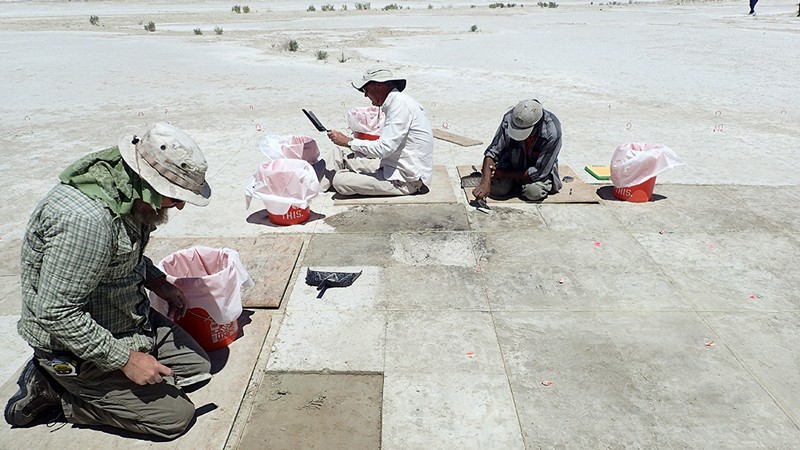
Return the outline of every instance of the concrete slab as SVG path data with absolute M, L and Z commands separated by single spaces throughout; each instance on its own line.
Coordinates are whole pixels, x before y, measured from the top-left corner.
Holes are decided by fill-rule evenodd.
M 712 328 L 693 312 L 687 313 L 521 313 L 496 313 L 497 329 L 527 447 L 703 447 L 710 444 L 715 447 L 790 447 L 800 436 L 800 430 L 763 390 L 759 383 L 721 342 L 709 347 L 704 344 L 717 338 Z M 543 381 L 553 382 L 545 387 Z
M 383 432 L 381 449 L 396 450 L 415 448 L 442 450 L 457 448 L 479 449 L 484 448 L 521 449 L 525 448 L 520 431 L 518 419 L 514 412 L 515 405 L 505 375 L 484 373 L 471 374 L 441 372 L 433 374 L 386 374 L 384 381 Z
M 386 256 L 392 254 L 390 234 L 354 233 L 338 233 L 334 234 L 315 234 L 311 237 L 301 263 L 306 266 L 324 266 L 328 267 L 347 266 L 375 266 L 384 267 L 392 263 L 391 259 Z
M 356 373 L 375 372 L 384 372 L 384 351 L 386 319 L 385 314 L 381 312 L 361 310 L 353 311 L 311 310 L 287 311 L 282 323 L 280 331 L 274 343 L 267 370 L 275 372 L 301 371 L 312 372 L 352 372 Z
M 775 402 L 796 424 L 800 423 L 800 380 L 797 375 L 798 368 L 796 350 L 800 344 L 800 315 L 796 312 L 764 313 L 743 312 L 717 314 L 705 313 L 701 316 L 713 326 L 720 339 L 752 374 L 754 378 Z
M 387 318 L 385 353 L 385 369 L 387 374 L 418 375 L 422 374 L 435 375 L 444 373 L 479 374 L 497 374 L 501 375 L 505 373 L 492 317 L 488 312 L 464 311 L 404 311 L 388 313 Z
M 376 308 L 386 310 L 417 311 L 487 311 L 489 306 L 480 271 L 472 267 L 462 267 L 450 265 L 416 266 L 395 265 L 382 270 L 376 295 Z
M 731 198 L 725 187 L 713 186 L 695 186 L 657 185 L 654 194 L 655 201 L 644 203 L 634 203 L 615 200 L 609 201 L 607 207 L 627 229 L 639 231 L 705 232 L 744 231 L 760 229 L 766 229 L 764 218 L 749 211 L 735 198 Z
M 248 384 L 240 380 L 249 380 L 271 323 L 271 315 L 265 311 L 245 310 L 240 320 L 241 336 L 228 347 L 210 353 L 214 378 L 205 386 L 189 395 L 197 408 L 197 422 L 182 436 L 171 442 L 155 442 L 142 437 L 119 433 L 108 429 L 78 427 L 68 424 L 53 433 L 51 427 L 41 426 L 30 428 L 11 428 L 4 420 L 0 426 L 0 443 L 21 443 L 34 448 L 45 448 L 57 445 L 67 448 L 99 448 L 116 449 L 139 448 L 223 448 L 226 442 Z M 0 398 L 7 399 L 17 390 L 18 373 L 0 389 Z M 21 448 L 17 445 L 11 448 Z
M 641 267 L 628 267 L 624 265 L 617 267 L 586 265 L 573 265 L 568 262 L 538 265 L 532 262 L 529 268 L 498 266 L 493 265 L 482 269 L 481 278 L 485 283 L 492 311 L 526 311 L 559 310 L 585 311 L 598 310 L 661 311 L 691 310 L 692 304 L 686 300 L 682 291 L 675 287 L 672 279 L 661 273 L 657 266 Z
M 353 267 L 348 266 L 327 267 L 323 266 L 305 267 L 299 269 L 297 278 L 291 290 L 291 297 L 285 309 L 289 311 L 338 311 L 361 310 L 372 310 L 376 309 L 377 298 L 382 272 L 381 268 L 370 266 Z M 306 284 L 306 275 L 308 269 L 320 271 L 362 273 L 352 285 L 347 287 L 331 287 L 325 290 L 321 298 L 317 298 L 319 294 L 317 287 Z
M 590 229 L 598 231 L 619 230 L 623 228 L 622 224 L 614 213 L 605 204 L 601 205 L 586 204 L 578 205 L 554 205 L 543 205 L 538 209 L 548 229 L 554 231 L 574 231 Z
M 646 250 L 631 235 L 619 230 L 597 230 L 589 228 L 578 231 L 555 232 L 543 233 L 535 231 L 517 230 L 509 231 L 505 234 L 483 233 L 475 236 L 475 251 L 482 268 L 497 266 L 529 269 L 543 265 L 565 263 L 573 266 L 606 267 L 624 269 L 630 267 L 650 267 L 654 263 Z

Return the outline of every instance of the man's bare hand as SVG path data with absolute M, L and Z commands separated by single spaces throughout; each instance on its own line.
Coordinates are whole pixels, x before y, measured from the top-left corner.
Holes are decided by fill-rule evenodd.
M 336 130 L 331 130 L 327 132 L 327 135 L 332 142 L 338 146 L 347 147 L 349 142 L 351 138 Z
M 473 189 L 472 193 L 476 200 L 482 200 L 486 199 L 489 195 L 491 190 L 491 180 L 487 178 L 486 180 L 482 179 L 479 185 Z
M 166 277 L 159 277 L 149 281 L 145 286 L 167 302 L 169 306 L 168 317 L 173 320 L 179 320 L 185 316 L 187 309 L 187 303 L 184 295 L 181 289 L 166 280 Z
M 131 351 L 128 362 L 122 368 L 123 373 L 132 381 L 138 385 L 153 384 L 157 384 L 163 382 L 163 376 L 172 376 L 174 371 L 160 363 L 151 354 L 135 351 Z

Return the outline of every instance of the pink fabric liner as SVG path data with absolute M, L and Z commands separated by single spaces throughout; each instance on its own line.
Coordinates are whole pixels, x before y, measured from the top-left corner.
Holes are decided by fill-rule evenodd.
M 237 319 L 242 312 L 241 287 L 253 287 L 254 283 L 243 266 L 238 251 L 226 248 L 217 249 L 201 246 L 195 246 L 188 249 L 180 250 L 165 257 L 158 266 L 166 275 L 168 281 L 174 284 L 183 291 L 189 308 L 198 307 L 204 309 L 216 323 L 227 324 Z M 150 291 L 151 307 L 167 316 L 168 303 Z
M 382 129 L 384 125 L 384 115 L 380 114 L 380 108 L 373 106 L 368 107 L 357 107 L 350 110 L 347 115 L 348 122 L 349 126 L 352 131 L 374 135 L 380 135 Z
M 310 200 L 318 194 L 319 184 L 316 173 L 311 165 L 304 160 L 292 159 L 278 159 L 271 161 L 264 162 L 245 187 L 247 207 L 249 208 L 252 198 L 257 198 L 263 201 L 267 210 L 274 215 L 285 215 L 292 205 L 302 209 L 307 208 Z
M 669 148 L 660 144 L 632 143 L 626 143 L 618 146 L 613 154 L 610 166 L 610 177 L 615 187 L 628 187 L 638 185 L 667 170 L 684 164 L 678 156 Z
M 259 144 L 259 148 L 265 156 L 271 160 L 287 158 L 290 159 L 300 159 L 313 164 L 319 160 L 320 152 L 317 144 L 315 140 L 309 136 L 291 135 L 286 136 L 274 135 L 266 135 Z

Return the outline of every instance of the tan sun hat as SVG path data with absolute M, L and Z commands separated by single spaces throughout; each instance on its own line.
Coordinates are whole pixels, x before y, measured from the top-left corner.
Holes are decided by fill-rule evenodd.
M 520 101 L 512 111 L 507 132 L 510 138 L 517 141 L 522 141 L 528 138 L 533 128 L 541 119 L 543 115 L 542 106 L 538 100 L 534 99 Z
M 406 81 L 404 78 L 396 77 L 390 69 L 386 68 L 373 68 L 367 70 L 362 76 L 361 78 L 351 83 L 354 88 L 362 92 L 365 85 L 370 82 L 386 82 L 393 81 L 398 91 L 403 91 L 406 86 Z
M 164 196 L 191 203 L 198 206 L 208 205 L 211 192 L 210 187 L 205 178 L 208 165 L 202 152 L 194 140 L 184 132 L 166 123 L 156 123 L 142 136 L 125 136 L 119 142 L 118 146 L 122 157 L 129 167 L 145 180 L 155 191 Z

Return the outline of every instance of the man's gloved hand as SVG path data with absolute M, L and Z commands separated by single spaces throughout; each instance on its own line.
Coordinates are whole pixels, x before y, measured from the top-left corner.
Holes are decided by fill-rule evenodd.
M 187 309 L 186 299 L 181 289 L 166 280 L 166 277 L 158 277 L 149 281 L 144 287 L 152 291 L 157 295 L 168 302 L 169 306 L 168 317 L 173 320 L 179 320 L 185 316 Z

